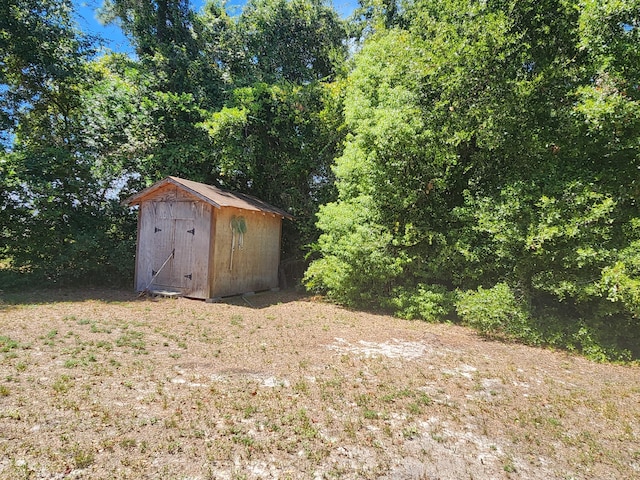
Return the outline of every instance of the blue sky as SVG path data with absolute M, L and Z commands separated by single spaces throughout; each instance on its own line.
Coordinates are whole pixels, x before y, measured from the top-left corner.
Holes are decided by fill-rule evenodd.
M 102 4 L 102 0 L 73 0 L 76 7 L 76 20 L 81 30 L 88 34 L 98 35 L 105 39 L 106 47 L 114 51 L 121 52 L 133 53 L 133 50 L 127 40 L 118 27 L 114 25 L 104 26 L 96 19 L 96 11 Z M 357 0 L 333 0 L 333 5 L 341 16 L 345 18 L 351 14 L 357 5 Z M 227 9 L 231 15 L 238 14 L 246 0 L 227 0 Z M 191 3 L 197 11 L 204 5 L 205 0 L 192 0 Z

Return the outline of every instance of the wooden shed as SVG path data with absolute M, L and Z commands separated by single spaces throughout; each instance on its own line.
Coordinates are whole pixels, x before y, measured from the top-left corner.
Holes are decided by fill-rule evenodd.
M 220 189 L 204 184 L 175 177 L 167 177 L 125 200 L 125 205 L 139 205 L 135 277 L 136 290 L 172 292 L 193 298 L 209 299 L 270 289 L 278 286 L 278 272 L 280 257 L 282 218 L 293 218 L 285 212 L 253 197 Z

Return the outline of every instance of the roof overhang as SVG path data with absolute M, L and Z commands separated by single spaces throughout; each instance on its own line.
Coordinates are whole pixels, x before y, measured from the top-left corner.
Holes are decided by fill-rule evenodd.
M 233 207 L 241 209 L 271 214 L 294 220 L 294 217 L 286 212 L 263 201 L 249 195 L 224 190 L 208 185 L 201 183 L 170 176 L 157 182 L 124 200 L 122 204 L 130 206 L 138 205 L 147 198 L 152 196 L 158 191 L 164 188 L 168 185 L 173 185 L 185 191 L 196 198 L 218 209 L 225 207 Z

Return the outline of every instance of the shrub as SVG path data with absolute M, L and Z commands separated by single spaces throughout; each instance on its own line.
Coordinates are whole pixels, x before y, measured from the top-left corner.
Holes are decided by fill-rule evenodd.
M 517 300 L 512 289 L 505 283 L 499 283 L 488 290 L 478 286 L 478 289 L 459 293 L 456 304 L 456 311 L 464 323 L 476 329 L 485 336 L 497 336 L 522 337 L 528 327 L 527 322 L 529 317 L 527 309 Z
M 393 308 L 397 316 L 407 319 L 421 319 L 430 322 L 440 321 L 453 311 L 454 303 L 454 293 L 450 292 L 444 287 L 440 285 L 434 285 L 418 284 L 415 288 L 397 287 L 393 290 L 392 296 L 389 300 L 389 306 Z

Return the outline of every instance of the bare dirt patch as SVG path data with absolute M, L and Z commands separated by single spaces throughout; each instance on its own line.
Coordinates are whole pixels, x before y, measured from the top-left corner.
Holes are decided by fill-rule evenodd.
M 248 304 L 211 304 L 183 299 L 139 299 L 127 292 L 87 291 L 48 294 L 0 304 L 0 479 L 36 478 L 291 479 L 341 478 L 416 479 L 619 479 L 640 477 L 640 367 L 603 365 L 563 353 L 482 340 L 469 330 L 455 326 L 409 322 L 382 315 L 354 312 L 287 292 L 254 296 Z

